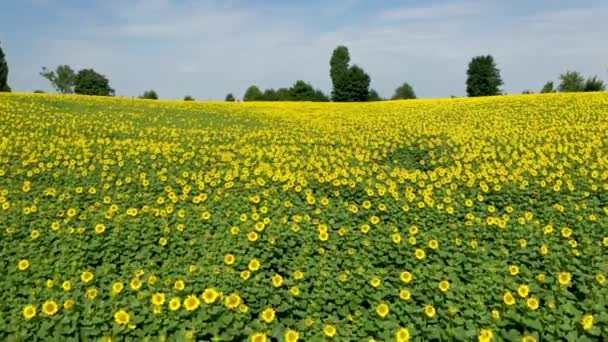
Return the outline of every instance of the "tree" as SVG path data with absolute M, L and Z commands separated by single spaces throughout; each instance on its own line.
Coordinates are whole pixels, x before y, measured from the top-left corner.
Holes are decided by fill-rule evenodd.
M 9 92 L 12 90 L 11 89 L 8 85 L 7 78 L 8 80 L 8 71 L 9 73 L 8 65 L 6 61 L 4 53 L 1 46 L 0 47 L 0 92 Z
M 468 65 L 466 85 L 466 91 L 469 97 L 498 95 L 501 93 L 500 88 L 503 84 L 500 74 L 500 70 L 498 69 L 493 57 L 490 55 L 474 57 Z
M 109 96 L 113 96 L 115 92 L 110 86 L 107 78 L 103 75 L 98 73 L 92 69 L 84 69 L 80 70 L 76 76 L 74 91 L 77 94 L 86 95 Z
M 227 102 L 235 102 L 236 100 L 232 93 L 230 93 L 226 95 L 225 100 Z
M 259 101 L 263 100 L 263 95 L 261 91 L 258 86 L 254 85 L 251 85 L 246 91 L 243 98 L 243 101 Z
M 191 95 L 187 95 L 182 99 L 185 101 L 195 101 L 195 100 Z
M 313 101 L 318 102 L 329 102 L 330 99 L 329 98 L 322 90 L 318 89 L 316 90 L 315 91 L 315 96 L 313 100 Z
M 46 93 L 42 90 L 34 90 L 34 92 L 32 93 L 37 94 L 42 94 Z
M 369 97 L 369 101 L 382 101 L 382 99 L 378 93 L 375 89 L 370 89 Z
M 158 94 L 153 90 L 146 90 L 148 91 L 144 91 L 144 92 L 141 96 L 137 97 L 141 99 L 146 99 L 157 100 L 158 98 Z
M 278 101 L 289 101 L 290 99 L 290 92 L 288 88 L 279 88 L 276 92 L 276 96 Z
M 552 81 L 548 81 L 548 82 L 544 84 L 540 92 L 542 94 L 547 93 L 551 93 L 555 92 L 554 86 L 554 82 Z
M 533 94 L 535 93 L 531 90 L 525 90 L 520 94 L 524 95 L 528 95 Z
M 560 80 L 560 84 L 559 84 L 558 88 L 560 92 L 579 92 L 584 91 L 585 87 L 585 80 L 583 76 L 579 73 L 575 71 L 567 71 L 559 76 Z
M 268 88 L 270 89 L 266 89 L 262 95 L 262 99 L 260 100 L 267 101 L 278 101 L 278 97 L 276 91 L 272 88 Z
M 45 67 L 42 68 L 40 75 L 47 79 L 52 85 L 58 93 L 63 94 L 70 94 L 74 92 L 74 88 L 76 79 L 76 75 L 74 71 L 70 66 L 66 65 L 61 65 L 56 67 L 56 71 L 49 70 Z
M 584 91 L 586 92 L 590 92 L 605 91 L 606 89 L 606 84 L 601 80 L 596 77 L 598 76 L 594 76 L 587 79 L 584 86 Z
M 316 99 L 316 95 L 315 90 L 310 84 L 305 82 L 301 80 L 297 80 L 294 84 L 289 90 L 289 99 L 292 101 L 313 101 Z
M 332 100 L 338 102 L 349 101 L 349 97 L 345 87 L 348 80 L 349 66 L 350 58 L 348 48 L 344 46 L 338 46 L 333 52 L 330 61 L 330 77 L 332 81 L 333 87 L 331 94 Z
M 346 101 L 353 102 L 365 102 L 369 100 L 369 96 L 370 92 L 369 88 L 371 80 L 368 74 L 365 73 L 364 70 L 356 65 L 352 65 L 348 70 L 345 87 Z
M 394 94 L 392 98 L 391 97 L 392 100 L 405 99 L 416 99 L 416 96 L 414 91 L 412 87 L 409 83 L 405 82 L 403 84 L 396 89 Z

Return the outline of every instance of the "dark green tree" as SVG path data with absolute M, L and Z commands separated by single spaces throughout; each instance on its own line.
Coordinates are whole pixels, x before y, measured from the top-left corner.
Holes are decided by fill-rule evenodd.
M 182 99 L 185 101 L 195 101 L 195 100 L 191 95 L 187 95 Z
M 369 101 L 382 101 L 382 99 L 378 93 L 375 89 L 370 89 L 369 97 Z
M 280 101 L 289 101 L 290 99 L 290 92 L 288 88 L 278 88 L 276 92 L 277 100 Z
M 231 93 L 230 93 L 226 95 L 225 100 L 227 102 L 235 102 L 236 100 L 233 94 Z
M 525 95 L 535 94 L 534 93 L 534 92 L 530 90 L 525 90 L 520 94 Z
M 74 90 L 75 94 L 85 95 L 108 96 L 113 96 L 115 92 L 110 86 L 107 78 L 103 75 L 98 73 L 92 69 L 84 69 L 77 72 Z
M 4 53 L 1 46 L 0 47 L 0 92 L 9 92 L 12 90 L 11 89 L 8 85 L 8 71 L 9 73 L 8 65 L 6 61 Z
M 158 95 L 155 90 L 146 90 L 148 91 L 144 91 L 144 93 L 137 98 L 144 99 L 156 100 L 158 99 Z
M 598 76 L 594 76 L 587 79 L 584 86 L 584 91 L 587 92 L 592 92 L 605 91 L 606 89 L 606 84 L 601 80 L 596 77 Z
M 580 92 L 584 91 L 585 87 L 585 80 L 583 76 L 579 72 L 573 71 L 567 71 L 559 76 L 560 82 L 558 89 L 561 92 Z
M 484 96 L 500 95 L 500 88 L 503 84 L 500 74 L 500 71 L 491 55 L 474 57 L 468 65 L 466 85 L 466 92 L 469 97 Z
M 333 87 L 331 94 L 332 100 L 338 102 L 350 101 L 349 95 L 346 89 L 348 80 L 350 57 L 348 48 L 344 46 L 338 46 L 333 52 L 330 61 L 330 77 L 332 81 Z
M 540 91 L 541 94 L 547 93 L 551 93 L 555 92 L 554 86 L 554 82 L 553 81 L 549 81 L 545 83 Z
M 314 88 L 310 84 L 305 82 L 301 80 L 297 80 L 294 84 L 289 90 L 290 95 L 289 96 L 290 101 L 312 101 L 316 100 L 316 93 Z
M 394 94 L 391 99 L 393 100 L 406 99 L 416 99 L 416 96 L 414 91 L 412 87 L 409 83 L 405 82 L 403 84 L 396 89 Z
M 49 70 L 45 67 L 42 68 L 40 75 L 48 80 L 58 93 L 63 94 L 70 94 L 74 92 L 74 88 L 76 79 L 76 74 L 70 66 L 66 65 L 58 65 L 55 71 Z
M 243 97 L 243 101 L 262 101 L 263 99 L 263 94 L 257 85 L 251 85 L 246 91 Z
M 346 99 L 345 101 L 354 102 L 365 102 L 369 100 L 370 91 L 369 88 L 371 80 L 368 74 L 366 74 L 364 70 L 356 65 L 352 65 L 348 70 L 345 87 Z
M 278 101 L 278 96 L 276 92 L 273 88 L 269 88 L 264 91 L 262 95 L 262 100 L 265 101 Z
M 42 94 L 46 93 L 42 90 L 34 90 L 34 92 L 32 93 L 37 94 Z
M 320 102 L 329 102 L 330 99 L 329 98 L 322 90 L 318 89 L 316 90 L 315 91 L 315 96 L 313 100 L 311 101 Z

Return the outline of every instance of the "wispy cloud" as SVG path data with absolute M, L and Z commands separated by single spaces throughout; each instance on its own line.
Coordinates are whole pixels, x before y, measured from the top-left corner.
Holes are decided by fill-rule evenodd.
M 482 12 L 484 5 L 480 2 L 452 2 L 450 3 L 446 2 L 444 3 L 437 3 L 419 7 L 401 7 L 385 10 L 379 13 L 379 18 L 383 20 L 392 21 L 425 20 L 444 20 L 448 18 L 454 18 L 474 15 Z

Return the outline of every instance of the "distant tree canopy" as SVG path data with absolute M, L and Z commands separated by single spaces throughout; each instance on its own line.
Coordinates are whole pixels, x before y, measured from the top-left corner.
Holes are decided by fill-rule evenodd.
M 583 76 L 579 72 L 573 71 L 567 71 L 559 76 L 560 82 L 558 88 L 560 92 L 579 92 L 584 91 L 585 85 L 585 80 Z
M 76 94 L 86 95 L 109 96 L 113 96 L 115 92 L 110 86 L 107 78 L 103 75 L 98 73 L 92 69 L 84 69 L 77 72 L 74 90 Z
M 336 102 L 361 102 L 370 100 L 370 86 L 371 80 L 368 74 L 360 67 L 356 65 L 349 66 L 350 58 L 348 48 L 344 46 L 338 46 L 333 52 L 330 61 L 330 76 L 333 86 L 331 94 L 332 100 Z
M 267 89 L 262 92 L 256 85 L 253 85 L 248 88 L 243 98 L 244 101 L 307 101 L 322 102 L 329 101 L 329 98 L 320 90 L 316 89 L 310 84 L 302 80 L 297 80 L 291 88 L 280 88 L 276 90 L 272 88 Z
M 586 92 L 605 91 L 606 89 L 606 84 L 601 80 L 596 77 L 598 76 L 594 76 L 587 79 L 584 86 L 584 91 Z
M 263 99 L 263 94 L 258 86 L 254 85 L 251 85 L 246 91 L 243 97 L 243 101 L 262 101 Z
M 369 96 L 368 100 L 371 101 L 381 101 L 383 100 L 375 89 L 370 89 Z
M 186 101 L 195 101 L 195 100 L 191 95 L 187 95 L 185 96 L 184 96 L 183 100 Z
M 4 52 L 3 51 L 1 45 L 0 48 L 0 92 L 8 92 L 12 91 L 8 84 L 8 71 L 9 73 L 8 65 L 6 61 Z
M 466 92 L 469 97 L 486 96 L 500 95 L 500 88 L 503 84 L 500 74 L 500 71 L 491 55 L 473 57 L 468 66 L 466 85 Z
M 227 102 L 235 102 L 236 100 L 233 94 L 231 93 L 230 93 L 226 95 L 225 100 Z
M 59 94 L 69 94 L 74 93 L 74 89 L 76 80 L 76 74 L 70 66 L 66 65 L 58 65 L 55 71 L 49 70 L 45 67 L 42 68 L 40 75 L 47 79 Z
M 549 82 L 545 83 L 540 91 L 541 94 L 547 93 L 551 93 L 555 92 L 554 83 L 553 81 L 547 81 Z
M 34 92 L 32 93 L 37 94 L 42 94 L 46 93 L 42 90 L 34 90 Z
M 412 87 L 409 83 L 405 82 L 403 84 L 396 89 L 394 94 L 392 98 L 391 97 L 392 100 L 405 99 L 416 99 L 416 96 L 414 91 Z
M 524 95 L 528 95 L 533 94 L 535 93 L 531 90 L 526 90 L 522 91 L 523 96 Z
M 156 100 L 159 98 L 158 95 L 155 90 L 146 90 L 148 91 L 144 91 L 144 93 L 140 96 L 138 97 L 141 99 L 147 99 Z

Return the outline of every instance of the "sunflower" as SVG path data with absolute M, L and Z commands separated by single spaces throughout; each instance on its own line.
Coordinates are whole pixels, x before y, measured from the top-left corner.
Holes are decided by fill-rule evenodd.
M 410 338 L 410 333 L 408 329 L 406 328 L 400 328 L 396 331 L 395 336 L 395 338 L 397 342 L 409 342 Z
M 175 311 L 179 309 L 181 306 L 181 299 L 178 297 L 173 297 L 169 302 L 169 308 L 171 311 Z
M 258 234 L 254 231 L 250 231 L 247 236 L 249 241 L 252 242 L 254 242 L 258 240 Z
M 590 314 L 587 314 L 583 316 L 581 320 L 581 324 L 584 330 L 589 330 L 593 327 L 594 323 L 594 316 Z
M 423 260 L 426 256 L 426 254 L 424 250 L 419 248 L 415 250 L 415 255 L 416 259 L 421 260 Z
M 181 291 L 185 289 L 185 282 L 182 280 L 176 280 L 174 284 L 174 288 L 179 291 Z
M 600 273 L 598 273 L 597 275 L 596 273 L 595 279 L 599 285 L 603 285 L 606 281 L 606 276 L 604 274 Z
M 402 281 L 407 284 L 408 283 L 413 279 L 413 276 L 411 272 L 407 271 L 403 271 L 402 273 L 401 271 L 400 277 L 401 281 Z
M 537 298 L 533 296 L 527 300 L 527 305 L 530 310 L 537 310 L 539 306 L 539 302 Z
M 570 285 L 572 276 L 571 273 L 567 272 L 560 272 L 558 278 L 559 284 L 562 286 L 566 287 Z
M 219 293 L 213 288 L 209 288 L 205 289 L 202 295 L 202 297 L 206 304 L 210 304 L 214 303 L 219 296 Z
M 271 323 L 274 320 L 275 316 L 275 311 L 273 308 L 269 307 L 270 308 L 266 308 L 261 314 L 260 317 L 263 321 L 267 323 Z
M 114 314 L 114 319 L 117 324 L 122 325 L 127 325 L 130 321 L 130 315 L 123 309 L 121 309 Z
M 429 304 L 425 306 L 424 311 L 427 317 L 429 318 L 433 318 L 436 314 L 436 310 L 433 305 Z
M 69 292 L 72 288 L 72 284 L 71 281 L 67 280 L 62 283 L 62 287 L 65 292 Z
M 267 336 L 263 333 L 256 333 L 252 335 L 250 339 L 251 342 L 266 342 L 267 340 Z
M 28 306 L 24 307 L 23 312 L 22 312 L 25 319 L 29 320 L 36 316 L 37 310 L 35 305 L 26 305 Z
M 233 293 L 226 297 L 224 305 L 228 308 L 231 309 L 236 309 L 241 303 L 241 298 L 237 293 Z
M 275 274 L 272 278 L 272 282 L 274 287 L 278 288 L 279 287 L 283 284 L 283 277 L 281 275 L 277 274 Z
M 94 288 L 89 288 L 88 290 L 87 288 L 86 294 L 87 298 L 91 299 L 95 299 L 98 295 L 98 290 Z
M 515 276 L 519 274 L 519 267 L 515 265 L 511 265 L 510 267 L 509 265 L 509 273 L 513 276 Z
M 103 224 L 97 224 L 94 228 L 94 229 L 97 234 L 101 234 L 105 232 L 106 228 L 107 227 Z
M 187 311 L 193 311 L 197 309 L 200 305 L 200 300 L 194 295 L 190 295 L 184 300 L 183 304 Z
M 294 296 L 299 296 L 300 294 L 300 290 L 298 286 L 294 286 L 290 288 L 290 293 Z
M 429 248 L 434 249 L 434 250 L 439 248 L 439 243 L 438 241 L 433 239 L 434 240 L 430 240 L 428 243 Z
M 301 271 L 295 271 L 294 274 L 294 278 L 295 280 L 299 280 L 303 279 L 304 275 L 305 274 Z
M 299 333 L 296 331 L 292 329 L 287 329 L 284 336 L 285 342 L 297 342 L 299 339 Z
M 388 316 L 390 309 L 388 305 L 384 303 L 380 303 L 376 308 L 376 312 L 378 315 L 379 316 L 384 319 L 387 315 Z
M 30 267 L 30 263 L 29 260 L 25 259 L 21 259 L 18 264 L 18 268 L 20 271 L 24 271 L 28 269 Z
M 115 294 L 119 294 L 124 288 L 124 284 L 121 282 L 115 282 L 112 286 L 112 293 Z
M 410 300 L 411 298 L 411 292 L 409 290 L 405 289 L 401 289 L 399 293 L 399 295 L 400 299 L 405 300 Z
M 157 306 L 161 306 L 164 304 L 165 300 L 165 295 L 166 294 L 157 292 L 158 293 L 153 294 L 151 300 L 152 304 Z
M 517 291 L 520 297 L 525 298 L 527 297 L 529 293 L 529 289 L 528 285 L 523 284 L 519 286 Z
M 515 299 L 511 293 L 512 292 L 506 292 L 503 296 L 503 300 L 505 304 L 511 306 L 515 304 L 516 303 Z
M 374 215 L 370 217 L 370 223 L 374 225 L 378 224 L 380 222 L 380 218 L 377 216 Z
M 139 290 L 141 288 L 142 284 L 142 282 L 140 278 L 136 277 L 131 280 L 130 285 L 131 289 L 135 290 Z
M 226 254 L 224 257 L 224 263 L 229 266 L 234 264 L 235 260 L 235 256 L 232 254 Z
M 492 317 L 497 320 L 498 319 L 500 319 L 500 311 L 496 309 L 493 309 L 491 312 Z
M 253 259 L 249 262 L 248 266 L 249 270 L 253 272 L 253 271 L 257 271 L 260 267 L 260 261 L 257 259 Z
M 251 275 L 251 272 L 249 270 L 245 270 L 240 273 L 240 275 L 241 279 L 245 281 L 249 279 Z
M 532 337 L 534 336 L 527 335 L 522 338 L 522 342 L 537 342 L 536 338 Z
M 478 336 L 478 342 L 491 342 L 493 338 L 493 332 L 489 329 L 481 329 Z
M 381 284 L 381 279 L 377 277 L 375 277 L 371 279 L 370 283 L 374 288 L 378 288 Z
M 88 283 L 94 279 L 94 275 L 93 273 L 89 271 L 86 271 L 81 274 L 81 279 L 84 283 Z
M 325 324 L 323 328 L 323 333 L 324 331 L 325 336 L 332 338 L 336 335 L 337 331 L 335 326 L 331 324 Z
M 450 287 L 450 283 L 446 280 L 442 280 L 439 284 L 439 288 L 442 292 L 446 292 L 448 291 Z
M 64 309 L 68 310 L 72 308 L 75 304 L 75 301 L 72 299 L 68 299 L 64 301 L 63 305 Z

